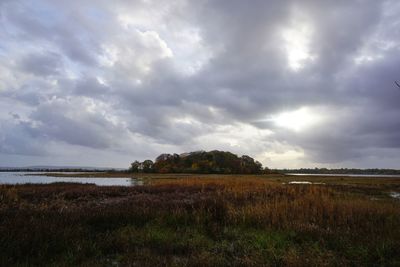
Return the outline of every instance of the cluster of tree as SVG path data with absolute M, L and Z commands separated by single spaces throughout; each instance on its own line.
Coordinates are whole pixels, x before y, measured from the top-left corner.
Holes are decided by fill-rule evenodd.
M 261 163 L 246 155 L 239 157 L 231 152 L 227 152 L 214 150 L 209 152 L 201 151 L 179 154 L 162 154 L 156 158 L 155 162 L 148 160 L 142 162 L 136 161 L 132 163 L 129 172 L 160 173 L 206 173 L 229 174 L 256 174 L 265 172 Z
M 345 168 L 335 169 L 319 168 L 303 168 L 299 169 L 279 169 L 273 170 L 280 173 L 290 173 L 313 174 L 350 174 L 373 175 L 400 175 L 400 170 L 392 169 L 380 169 L 376 168 L 372 169 L 367 169 Z

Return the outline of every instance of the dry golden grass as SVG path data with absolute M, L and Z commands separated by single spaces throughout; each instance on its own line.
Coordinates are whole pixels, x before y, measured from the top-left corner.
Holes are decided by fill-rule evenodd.
M 110 259 L 124 266 L 329 266 L 397 266 L 400 261 L 400 202 L 384 195 L 389 185 L 397 182 L 353 183 L 334 185 L 293 185 L 281 183 L 287 178 L 258 176 L 180 175 L 148 176 L 148 185 L 132 187 L 99 187 L 92 185 L 66 184 L 44 185 L 0 186 L 0 265 L 9 266 L 14 265 L 55 265 L 110 266 Z

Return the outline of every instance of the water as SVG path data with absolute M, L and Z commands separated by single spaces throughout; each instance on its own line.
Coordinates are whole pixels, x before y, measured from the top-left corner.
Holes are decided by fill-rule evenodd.
M 287 183 L 290 184 L 311 184 L 320 185 L 324 185 L 325 183 L 316 182 L 302 181 L 291 181 Z
M 292 181 L 287 184 L 313 184 L 311 182 L 307 181 Z
M 398 192 L 390 192 L 390 196 L 394 198 L 400 199 L 400 193 Z
M 37 175 L 40 173 L 24 172 L 0 172 L 0 184 L 23 184 L 27 183 L 38 184 L 48 184 L 58 182 L 69 182 L 86 184 L 87 183 L 91 184 L 95 184 L 99 186 L 129 186 L 142 185 L 142 181 L 137 179 L 127 178 L 96 178 L 88 177 L 90 178 L 82 177 L 57 177 L 45 176 Z
M 387 178 L 400 178 L 400 175 L 375 175 L 357 174 L 314 174 L 296 173 L 285 173 L 285 175 L 302 176 L 331 176 L 336 177 L 334 176 L 352 177 L 375 177 L 380 178 L 378 177 Z

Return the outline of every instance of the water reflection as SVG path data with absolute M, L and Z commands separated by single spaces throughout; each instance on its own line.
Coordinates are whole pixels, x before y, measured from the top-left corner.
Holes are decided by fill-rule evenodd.
M 142 180 L 123 177 L 119 178 L 104 178 L 82 177 L 58 177 L 42 176 L 37 173 L 19 172 L 0 172 L 0 184 L 23 184 L 27 183 L 40 184 L 46 184 L 58 182 L 68 182 L 81 183 L 85 184 L 87 183 L 91 184 L 95 184 L 99 186 L 134 186 L 143 184 Z

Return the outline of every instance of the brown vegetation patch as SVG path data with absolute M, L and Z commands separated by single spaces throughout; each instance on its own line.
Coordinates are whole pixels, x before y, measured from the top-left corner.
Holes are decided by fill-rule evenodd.
M 272 179 L 234 177 L 208 178 L 192 176 L 178 179 L 157 179 L 152 181 L 152 185 L 129 187 L 100 187 L 92 185 L 67 184 L 0 186 L 0 265 L 7 266 L 16 264 L 41 265 L 56 263 L 60 265 L 110 265 L 112 261 L 123 265 L 214 266 L 257 266 L 394 265 L 400 261 L 400 205 L 399 201 L 386 198 L 373 202 L 368 195 L 343 186 L 315 185 L 288 185 Z

